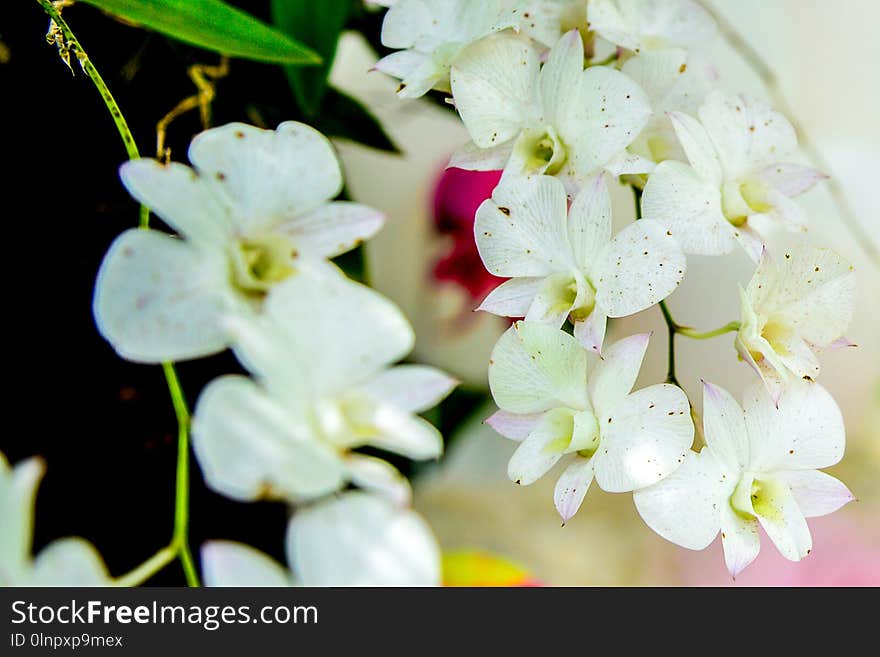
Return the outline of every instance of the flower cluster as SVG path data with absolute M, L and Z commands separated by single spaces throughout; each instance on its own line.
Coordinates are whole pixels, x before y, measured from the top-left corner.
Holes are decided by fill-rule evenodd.
M 555 0 L 475 3 L 468 0 L 397 0 L 385 16 L 383 44 L 397 50 L 376 67 L 403 80 L 398 95 L 414 98 L 432 89 L 448 93 L 472 140 L 452 155 L 450 167 L 504 171 L 496 190 L 475 214 L 475 239 L 487 271 L 506 280 L 483 300 L 481 310 L 518 319 L 499 340 L 489 362 L 490 388 L 500 410 L 487 420 L 499 433 L 520 443 L 509 463 L 509 477 L 522 486 L 536 481 L 563 459 L 567 464 L 556 485 L 555 504 L 565 522 L 577 512 L 593 479 L 606 492 L 634 492 L 637 509 L 648 525 L 665 538 L 690 549 L 704 549 L 720 531 L 728 569 L 735 576 L 757 556 L 759 524 L 785 557 L 796 561 L 810 553 L 811 541 L 805 518 L 830 513 L 853 498 L 844 485 L 818 469 L 838 463 L 844 452 L 844 425 L 835 401 L 815 380 L 820 368 L 815 351 L 849 343 L 842 337 L 854 309 L 854 274 L 837 254 L 801 240 L 786 248 L 779 231 L 805 232 L 805 215 L 795 199 L 825 176 L 793 160 L 798 141 L 792 123 L 764 102 L 720 90 L 713 69 L 702 64 L 699 49 L 718 32 L 712 16 L 695 0 Z M 741 297 L 742 318 L 731 324 L 740 358 L 752 366 L 761 379 L 746 391 L 743 408 L 722 388 L 705 383 L 702 452 L 692 451 L 695 412 L 675 379 L 632 392 L 650 336 L 638 335 L 605 345 L 606 322 L 662 304 L 672 338 L 680 330 L 663 303 L 685 278 L 687 254 L 723 256 L 739 245 L 758 267 Z M 615 177 L 635 189 L 639 219 L 613 235 L 609 186 Z
M 296 506 L 286 542 L 295 580 L 307 584 L 431 584 L 439 582 L 439 552 L 425 523 L 409 509 L 409 482 L 385 460 L 356 451 L 364 445 L 416 459 L 434 459 L 442 453 L 443 439 L 435 427 L 417 415 L 444 399 L 457 382 L 436 369 L 417 365 L 394 365 L 413 350 L 414 332 L 398 308 L 372 289 L 348 279 L 329 259 L 352 249 L 380 229 L 384 215 L 360 204 L 332 200 L 342 189 L 341 165 L 326 137 L 302 123 L 288 122 L 271 131 L 235 123 L 206 131 L 194 138 L 188 154 L 193 167 L 141 159 L 123 165 L 120 176 L 131 194 L 178 232 L 176 236 L 153 230 L 128 230 L 109 249 L 99 273 L 93 304 L 98 329 L 122 357 L 139 362 L 154 363 L 205 356 L 230 347 L 251 376 L 223 375 L 201 391 L 192 423 L 193 447 L 209 487 L 238 501 L 277 499 Z M 293 577 L 254 548 L 226 542 L 207 543 L 201 555 L 209 584 L 291 583 Z M 363 490 L 336 494 L 351 484 Z M 400 555 L 412 552 L 419 558 L 401 561 Z

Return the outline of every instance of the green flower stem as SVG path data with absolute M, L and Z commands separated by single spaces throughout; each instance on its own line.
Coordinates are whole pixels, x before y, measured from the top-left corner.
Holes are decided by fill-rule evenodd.
M 127 587 L 139 586 L 161 570 L 177 557 L 177 550 L 171 545 L 161 549 L 154 555 L 128 573 L 115 579 L 114 582 L 115 586 Z
M 60 51 L 74 54 L 82 69 L 93 83 L 100 94 L 117 128 L 129 159 L 137 159 L 139 155 L 135 141 L 124 117 L 113 95 L 94 65 L 61 15 L 61 13 L 50 0 L 36 0 L 59 29 L 63 37 L 64 41 Z M 149 209 L 142 205 L 140 209 L 140 227 L 147 227 L 149 220 Z
M 681 327 L 674 319 L 665 301 L 658 303 L 667 326 L 668 340 L 668 351 L 667 382 L 677 386 L 681 387 L 677 379 L 675 363 L 675 337 L 678 331 Z M 642 190 L 634 186 L 632 188 L 634 195 L 636 215 L 636 221 L 642 219 Z
M 178 447 L 176 477 L 175 516 L 172 546 L 177 548 L 188 586 L 199 586 L 200 584 L 189 545 L 188 535 L 189 517 L 189 438 L 190 414 L 173 363 L 163 363 L 163 369 L 177 420 L 178 428 Z
M 690 327 L 676 326 L 676 332 L 686 337 L 697 340 L 703 340 L 715 337 L 731 332 L 740 331 L 741 325 L 739 321 L 733 321 L 717 329 L 710 331 L 701 333 Z
M 733 321 L 717 329 L 706 332 L 700 332 L 691 327 L 681 325 L 674 319 L 664 299 L 659 305 L 668 329 L 668 367 L 667 382 L 680 386 L 677 379 L 675 364 L 675 336 L 679 334 L 691 339 L 700 340 L 709 339 L 726 333 L 738 331 L 741 327 L 740 322 Z M 636 212 L 636 220 L 640 220 L 642 216 L 641 202 L 642 198 L 642 190 L 633 186 Z
M 178 451 L 177 460 L 174 529 L 171 543 L 141 565 L 117 581 L 126 585 L 134 585 L 143 581 L 165 566 L 176 556 L 180 560 L 188 586 L 200 586 L 188 540 L 189 512 L 189 437 L 190 415 L 173 363 L 167 362 L 162 365 L 178 425 Z M 134 138 L 123 115 L 110 90 L 54 4 L 49 0 L 36 0 L 60 31 L 64 42 L 58 44 L 62 57 L 72 52 L 76 57 L 81 67 L 100 93 L 121 137 L 129 159 L 136 159 L 140 157 Z M 140 211 L 140 228 L 149 228 L 149 208 L 141 204 Z
M 675 337 L 678 332 L 678 326 L 673 318 L 669 309 L 665 301 L 661 301 L 659 305 L 665 321 L 667 325 L 668 341 L 668 353 L 667 382 L 680 387 L 676 374 L 675 349 Z

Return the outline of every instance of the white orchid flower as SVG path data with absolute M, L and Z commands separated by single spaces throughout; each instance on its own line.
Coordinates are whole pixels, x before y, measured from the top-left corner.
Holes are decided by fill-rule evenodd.
M 659 223 L 643 220 L 632 223 L 612 239 L 611 201 L 604 175 L 600 175 L 585 186 L 568 210 L 565 190 L 561 182 L 548 176 L 515 179 L 501 184 L 477 211 L 475 223 L 476 242 L 486 268 L 494 275 L 511 278 L 488 295 L 479 308 L 501 316 L 521 317 L 560 328 L 568 317 L 574 325 L 575 335 L 584 346 L 597 352 L 601 351 L 608 317 L 622 317 L 647 309 L 672 293 L 683 279 L 686 259 L 679 246 Z
M 569 461 L 555 488 L 555 505 L 565 523 L 577 512 L 594 477 L 599 487 L 608 492 L 628 492 L 649 486 L 672 474 L 684 460 L 693 441 L 694 429 L 686 394 L 676 386 L 661 383 L 631 393 L 642 363 L 650 335 L 635 335 L 610 345 L 602 360 L 584 349 L 571 335 L 549 326 L 530 322 L 518 322 L 501 336 L 491 355 L 489 370 L 490 388 L 500 411 L 486 421 L 498 432 L 511 439 L 522 441 L 509 462 L 508 475 L 514 482 L 527 486 L 541 477 L 563 458 Z
M 677 47 L 692 47 L 710 41 L 717 31 L 717 25 L 709 12 L 697 0 L 589 0 L 587 10 L 590 29 L 612 43 L 635 53 Z
M 813 545 L 805 518 L 830 514 L 854 498 L 840 481 L 818 470 L 836 464 L 843 456 L 845 444 L 844 424 L 837 404 L 824 388 L 804 381 L 786 390 L 777 407 L 761 384 L 752 385 L 746 393 L 744 409 L 723 389 L 710 384 L 704 384 L 704 431 L 706 446 L 700 453 L 690 452 L 683 466 L 657 485 L 635 492 L 635 504 L 642 518 L 657 534 L 683 547 L 695 550 L 705 549 L 721 532 L 725 560 L 731 575 L 735 577 L 758 556 L 760 548 L 758 526 L 762 527 L 783 556 L 795 562 L 809 554 Z
M 675 161 L 666 161 L 658 166 L 648 180 L 642 201 L 643 216 L 660 222 L 671 230 L 687 254 L 720 255 L 730 252 L 738 240 L 755 262 L 761 257 L 767 220 L 793 231 L 805 231 L 803 211 L 791 198 L 807 190 L 825 176 L 804 165 L 785 163 L 797 148 L 796 132 L 786 118 L 761 101 L 713 92 L 699 110 L 699 121 L 686 114 L 673 112 L 670 117 L 690 165 Z
M 606 168 L 615 174 L 644 172 L 625 157 L 625 148 L 638 136 L 650 118 L 650 108 L 644 92 L 627 76 L 608 67 L 596 66 L 584 69 L 584 49 L 580 34 L 575 29 L 564 35 L 551 50 L 542 69 L 537 48 L 524 39 L 511 34 L 495 35 L 471 45 L 454 62 L 451 78 L 455 104 L 473 141 L 453 155 L 450 166 L 476 170 L 504 170 L 504 178 L 544 174 L 559 177 L 572 197 L 591 175 Z
M 523 6 L 521 28 L 522 32 L 527 35 L 546 48 L 552 48 L 563 35 L 571 30 L 578 30 L 583 37 L 588 34 L 588 30 L 586 10 L 588 0 L 527 0 Z
M 741 326 L 736 339 L 737 350 L 743 359 L 752 366 L 761 377 L 774 401 L 779 398 L 784 387 L 794 380 L 802 379 L 815 380 L 821 369 L 815 350 L 852 345 L 843 336 L 854 314 L 856 281 L 853 268 L 831 249 L 799 245 L 778 258 L 765 251 L 757 269 L 746 290 L 741 292 Z
M 109 586 L 112 581 L 100 556 L 92 544 L 80 538 L 74 537 L 59 539 L 46 546 L 34 559 L 31 555 L 33 532 L 34 507 L 37 488 L 45 470 L 44 462 L 37 457 L 18 463 L 13 469 L 4 455 L 0 452 L 0 517 L 2 524 L 0 535 L 0 586 Z
M 384 18 L 381 35 L 382 45 L 398 50 L 383 58 L 375 65 L 376 69 L 402 80 L 397 93 L 400 98 L 418 98 L 432 89 L 449 92 L 450 67 L 456 56 L 468 45 L 488 35 L 511 28 L 517 28 L 521 19 L 519 3 L 501 0 L 398 0 L 390 8 Z
M 249 314 L 259 309 L 268 289 L 312 263 L 344 253 L 375 233 L 384 221 L 382 213 L 352 202 L 329 202 L 342 188 L 341 168 L 331 145 L 323 135 L 302 123 L 286 122 L 273 132 L 235 123 L 206 131 L 194 138 L 188 153 L 194 169 L 178 163 L 163 164 L 151 159 L 132 160 L 121 167 L 121 177 L 129 192 L 179 233 L 179 238 L 154 230 L 128 230 L 114 241 L 101 266 L 95 291 L 94 312 L 99 331 L 125 359 L 147 363 L 194 358 L 220 352 L 231 342 L 219 319 L 226 314 Z
M 395 305 L 371 289 L 331 272 L 322 276 L 294 277 L 273 288 L 265 302 L 263 316 L 255 319 L 233 318 L 226 325 L 235 338 L 237 355 L 258 381 L 241 376 L 224 376 L 207 385 L 197 404 L 193 424 L 194 448 L 209 486 L 234 499 L 282 498 L 294 502 L 321 497 L 351 482 L 368 489 L 384 491 L 397 502 L 409 499 L 409 484 L 393 467 L 377 458 L 351 453 L 357 447 L 368 445 L 416 459 L 432 459 L 442 452 L 442 436 L 429 422 L 415 415 L 439 402 L 456 383 L 434 368 L 414 365 L 390 366 L 412 350 L 414 338 L 411 328 Z
M 225 541 L 211 541 L 202 547 L 203 575 L 207 586 L 435 586 L 440 584 L 440 552 L 436 540 L 424 520 L 413 510 L 393 504 L 384 498 L 357 492 L 349 492 L 297 510 L 288 527 L 286 549 L 292 573 L 263 553 L 247 545 Z
M 680 49 L 667 49 L 655 51 L 648 51 L 626 60 L 621 71 L 637 83 L 647 94 L 653 113 L 649 122 L 628 149 L 630 153 L 655 163 L 672 159 L 684 161 L 686 155 L 682 149 L 669 115 L 672 112 L 696 113 L 711 89 L 710 76 L 703 66 L 690 65 L 687 51 Z

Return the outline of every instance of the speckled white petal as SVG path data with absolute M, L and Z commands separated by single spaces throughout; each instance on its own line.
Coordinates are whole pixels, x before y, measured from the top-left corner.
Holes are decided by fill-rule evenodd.
M 842 337 L 850 323 L 855 307 L 856 281 L 853 269 L 847 262 L 831 249 L 800 245 L 772 258 L 768 257 L 747 289 L 757 312 L 765 316 L 779 318 L 792 328 L 804 339 L 818 346 L 829 344 Z M 762 286 L 758 295 L 758 285 Z
M 480 148 L 471 141 L 458 148 L 451 157 L 447 168 L 454 167 L 466 170 L 487 171 L 503 170 L 511 155 L 514 142 L 509 142 L 488 148 Z
M 588 273 L 592 271 L 602 250 L 611 241 L 612 219 L 611 199 L 605 174 L 599 174 L 589 181 L 575 198 L 570 208 L 568 218 L 568 234 L 575 261 L 582 271 Z
M 748 173 L 764 170 L 768 166 L 786 159 L 797 149 L 797 138 L 793 127 L 787 119 L 764 102 L 745 96 L 728 95 L 716 90 L 708 96 L 699 111 L 700 121 L 707 131 L 718 154 L 726 179 L 735 180 Z
M 382 212 L 357 203 L 339 201 L 323 205 L 307 213 L 300 215 L 277 226 L 273 231 L 287 235 L 292 241 L 298 257 L 325 258 L 333 258 L 354 248 L 377 233 L 384 224 L 385 216 Z
M 615 0 L 591 0 L 587 6 L 589 24 L 593 30 L 610 42 L 621 47 L 634 51 L 640 48 L 639 36 L 632 31 L 634 26 L 628 24 L 626 19 Z
M 112 581 L 101 556 L 92 544 L 82 538 L 72 537 L 53 541 L 38 554 L 34 562 L 28 585 L 39 587 L 55 586 L 64 587 L 98 587 L 111 585 Z
M 592 279 L 596 287 L 596 299 L 611 317 L 623 317 L 646 309 L 668 297 L 683 280 L 686 267 L 686 258 L 676 239 L 660 223 L 649 220 L 642 220 L 627 226 L 602 250 L 594 269 Z
M 759 231 L 754 228 L 751 221 L 752 217 L 750 221 L 734 230 L 734 237 L 752 261 L 757 263 L 766 249 L 765 240 Z
M 818 470 L 801 470 L 775 472 L 773 476 L 790 487 L 791 492 L 802 514 L 807 518 L 824 516 L 834 512 L 855 499 L 854 495 L 843 483 L 834 477 Z
M 448 69 L 433 58 L 426 58 L 422 64 L 401 81 L 397 89 L 397 96 L 402 99 L 412 99 L 419 98 L 433 89 L 449 92 Z
M 723 179 L 721 164 L 712 141 L 707 131 L 699 121 L 688 115 L 680 112 L 671 112 L 669 116 L 677 136 L 691 165 L 696 173 L 705 181 L 714 187 L 720 187 Z
M 561 37 L 551 49 L 539 76 L 540 93 L 544 107 L 544 120 L 551 125 L 557 125 L 560 112 L 566 111 L 566 106 L 573 102 L 584 65 L 584 55 L 583 40 L 578 30 L 571 30 Z
M 500 410 L 485 420 L 485 423 L 492 427 L 496 432 L 506 438 L 519 442 L 525 439 L 534 429 L 542 416 L 542 413 L 526 414 L 516 414 Z
M 393 367 L 381 372 L 358 389 L 374 399 L 390 402 L 402 410 L 414 413 L 420 413 L 434 407 L 448 395 L 459 382 L 437 368 L 423 365 L 407 364 Z
M 610 415 L 598 418 L 602 441 L 593 458 L 593 462 L 597 484 L 606 492 L 628 492 L 655 484 L 675 471 L 684 460 L 693 441 L 694 429 L 690 414 L 690 406 L 686 396 L 680 388 L 667 384 L 657 384 L 630 394 Z
M 99 333 L 110 342 L 121 357 L 137 362 L 154 363 L 191 359 L 216 353 L 226 348 L 230 340 L 220 324 L 220 317 L 233 308 L 228 267 L 216 254 L 199 250 L 183 240 L 152 230 L 129 229 L 116 239 L 106 254 L 98 275 L 93 302 L 93 310 Z
M 607 165 L 633 142 L 647 123 L 651 114 L 650 105 L 646 95 L 636 83 L 622 73 L 606 67 L 594 66 L 583 72 L 569 102 L 557 110 L 557 131 L 568 147 L 571 168 L 582 176 L 588 175 Z
M 497 287 L 486 297 L 477 309 L 501 316 L 508 317 L 525 317 L 541 286 L 545 279 L 541 277 L 524 277 L 509 279 Z
M 790 372 L 794 374 L 796 378 L 811 380 L 815 380 L 820 372 L 820 366 L 819 359 L 810 346 L 796 334 L 778 336 L 772 343 L 778 358 Z
M 561 328 L 573 307 L 571 295 L 569 288 L 573 281 L 572 275 L 560 273 L 545 278 L 525 316 L 526 322 L 540 322 L 556 328 Z
M 425 25 L 430 24 L 431 18 L 429 7 L 423 0 L 406 0 L 393 2 L 383 20 L 381 35 L 381 43 L 388 48 L 403 49 L 412 47 L 421 35 Z
M 480 255 L 488 271 L 495 275 L 505 277 L 531 277 L 546 276 L 555 272 L 572 270 L 574 264 L 567 234 L 567 202 L 565 190 L 561 182 L 549 176 L 539 176 L 502 183 L 493 194 L 493 198 L 483 202 L 476 212 L 474 232 Z
M 635 505 L 641 517 L 651 529 L 666 540 L 691 550 L 701 550 L 707 547 L 717 535 L 721 526 L 721 507 L 726 504 L 720 469 L 711 452 L 704 450 L 700 453 L 689 452 L 680 467 L 660 482 L 635 492 L 633 496 Z
M 489 383 L 494 399 L 500 408 L 512 413 L 527 414 L 541 412 L 560 406 L 582 409 L 587 406 L 587 353 L 573 337 L 558 329 L 542 324 L 518 322 L 502 335 L 492 351 L 489 368 Z
M 172 162 L 164 165 L 155 160 L 144 158 L 127 162 L 120 167 L 120 178 L 130 194 L 183 236 L 200 244 L 209 245 L 223 245 L 233 232 L 231 209 L 221 196 L 191 168 L 182 164 Z
M 758 556 L 760 549 L 760 537 L 758 531 L 758 522 L 753 519 L 745 519 L 734 511 L 728 502 L 727 504 L 721 504 L 721 531 L 723 550 L 726 565 L 731 575 L 734 579 Z
M 576 456 L 563 472 L 556 484 L 554 491 L 554 502 L 564 525 L 578 512 L 593 479 L 593 471 L 591 459 Z
M 430 58 L 427 54 L 411 50 L 401 50 L 392 53 L 379 60 L 375 65 L 374 69 L 382 72 L 399 79 L 404 79 L 411 75 Z
M 604 350 L 602 358 L 596 364 L 589 377 L 589 392 L 592 405 L 598 415 L 605 416 L 610 415 L 617 406 L 622 403 L 635 385 L 651 336 L 647 333 L 634 335 L 617 341 Z
M 668 96 L 687 70 L 687 50 L 671 48 L 655 51 L 649 51 L 627 59 L 621 70 L 626 75 L 635 81 L 646 93 L 655 111 L 680 111 L 684 108 L 667 106 L 664 102 Z
M 246 235 L 252 235 L 294 216 L 310 211 L 336 196 L 342 189 L 342 175 L 335 151 L 327 138 L 316 130 L 302 123 L 288 121 L 279 125 L 275 132 L 240 123 L 232 123 L 200 133 L 192 140 L 188 156 L 201 175 L 221 198 L 225 198 L 233 206 L 232 219 L 238 231 Z
M 685 253 L 703 255 L 721 255 L 731 252 L 736 244 L 733 227 L 724 217 L 721 206 L 721 195 L 719 189 L 708 183 L 695 172 L 693 168 L 682 163 L 673 161 L 665 161 L 658 166 L 648 179 L 642 200 L 643 218 L 657 221 L 668 229 Z
M 623 151 L 611 160 L 604 168 L 604 171 L 615 177 L 626 175 L 634 175 L 649 174 L 657 167 L 654 161 L 638 154 L 627 151 Z
M 440 550 L 426 522 L 412 510 L 402 509 L 382 498 L 358 492 L 344 494 L 297 511 L 290 523 L 287 535 L 287 553 L 292 570 L 305 586 L 434 586 L 440 584 Z
M 707 445 L 727 473 L 737 474 L 748 467 L 750 459 L 749 441 L 745 421 L 745 414 L 741 406 L 725 389 L 710 383 L 704 382 L 703 389 L 703 434 Z
M 759 523 L 782 555 L 792 561 L 799 561 L 809 554 L 812 548 L 812 541 L 809 529 L 803 514 L 799 508 L 791 490 L 784 482 L 769 478 L 764 481 L 755 480 L 760 487 L 758 498 L 753 504 Z
M 587 318 L 582 321 L 576 321 L 574 324 L 574 336 L 583 347 L 596 354 L 601 354 L 607 326 L 607 313 L 597 304 Z
M 248 545 L 231 541 L 216 540 L 206 542 L 201 549 L 202 574 L 205 585 L 211 587 L 284 587 L 293 585 L 291 574 L 276 561 L 262 552 Z
M 552 468 L 565 454 L 573 434 L 573 414 L 565 409 L 554 409 L 544 414 L 534 428 L 512 455 L 508 464 L 508 478 L 517 484 L 527 486 L 538 480 Z
M 717 30 L 717 25 L 709 12 L 695 0 L 591 0 L 588 6 L 588 17 L 592 28 L 603 37 L 613 43 L 633 51 L 668 48 L 674 46 L 695 46 L 710 40 Z
M 466 48 L 456 59 L 451 71 L 451 85 L 456 106 L 472 139 L 478 147 L 487 148 L 502 144 L 516 137 L 525 123 L 540 65 L 537 51 L 529 42 L 511 34 L 498 34 L 480 40 Z
M 756 383 L 749 387 L 744 396 L 747 429 L 750 437 L 751 469 L 756 471 L 771 472 L 777 470 L 808 470 L 829 467 L 837 463 L 843 457 L 845 446 L 845 428 L 840 409 L 830 394 L 818 384 L 801 381 L 792 381 L 779 400 L 778 409 L 762 385 Z
M 346 474 L 343 462 L 330 448 L 308 435 L 303 418 L 298 418 L 280 405 L 249 379 L 239 376 L 225 376 L 215 380 L 204 389 L 196 406 L 192 429 L 194 450 L 208 485 L 219 493 L 241 501 L 251 501 L 263 498 L 284 499 L 294 502 L 326 495 L 340 488 L 345 482 Z
M 792 163 L 773 163 L 758 174 L 759 179 L 789 197 L 797 196 L 807 191 L 820 182 L 827 179 L 828 175 L 808 166 Z

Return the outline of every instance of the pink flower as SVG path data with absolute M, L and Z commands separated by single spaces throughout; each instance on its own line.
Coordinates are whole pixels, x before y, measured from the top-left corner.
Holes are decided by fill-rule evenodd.
M 501 171 L 471 171 L 455 168 L 444 169 L 436 184 L 433 201 L 435 228 L 440 234 L 451 238 L 451 247 L 433 266 L 433 279 L 440 284 L 451 283 L 459 286 L 466 291 L 476 307 L 488 293 L 506 279 L 495 277 L 487 272 L 478 253 L 474 237 L 474 218 L 477 209 L 483 201 L 490 197 L 501 176 Z

